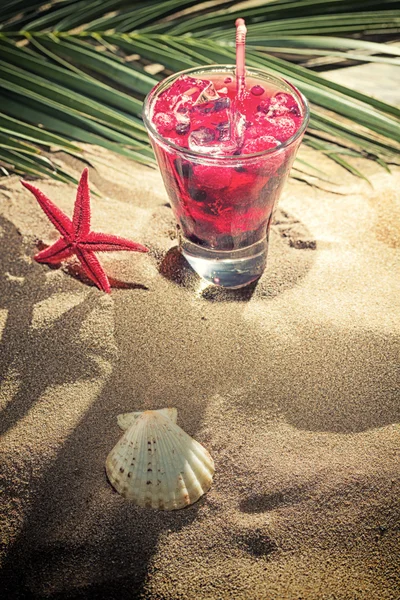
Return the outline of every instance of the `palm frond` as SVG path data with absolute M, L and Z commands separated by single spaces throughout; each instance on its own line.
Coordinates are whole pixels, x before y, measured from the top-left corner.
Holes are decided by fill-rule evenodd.
M 197 2 L 193 0 L 49 0 L 4 0 L 0 33 L 0 165 L 2 172 L 28 173 L 34 176 L 49 175 L 66 181 L 69 177 L 51 158 L 49 151 L 55 149 L 80 155 L 80 143 L 97 144 L 148 165 L 154 165 L 154 159 L 141 118 L 142 103 L 146 94 L 165 74 L 203 64 L 235 62 L 233 22 L 237 16 L 244 16 L 248 24 L 248 42 L 247 61 L 250 66 L 267 69 L 290 80 L 308 97 L 312 106 L 312 117 L 305 143 L 325 154 L 359 177 L 364 177 L 344 156 L 361 156 L 375 160 L 384 168 L 397 157 L 400 149 L 400 110 L 396 107 L 330 81 L 314 69 L 304 66 L 328 58 L 343 64 L 374 62 L 400 66 L 400 47 L 380 42 L 379 38 L 394 39 L 400 32 L 400 12 L 398 0 L 267 0 L 250 0 L 238 3 L 228 0 Z M 148 65 L 160 63 L 162 71 L 156 75 Z

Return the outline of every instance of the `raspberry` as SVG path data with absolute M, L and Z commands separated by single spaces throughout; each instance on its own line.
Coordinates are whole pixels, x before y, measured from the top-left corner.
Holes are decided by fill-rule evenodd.
M 261 101 L 257 107 L 257 112 L 265 113 L 266 114 L 269 110 L 271 102 L 271 100 L 269 99 L 265 99 Z
M 262 95 L 265 91 L 265 90 L 262 86 L 258 85 L 256 85 L 252 87 L 250 91 L 254 96 L 258 96 Z
M 297 117 L 301 117 L 301 113 L 297 102 L 293 96 L 287 93 L 279 92 L 271 99 L 269 114 L 270 117 L 293 115 Z
M 289 109 L 295 106 L 297 106 L 297 103 L 294 97 L 290 94 L 282 92 L 278 92 L 271 100 L 271 103 L 282 105 L 284 105 Z
M 167 132 L 171 131 L 175 127 L 176 123 L 176 119 L 172 115 L 165 113 L 157 113 L 153 118 L 153 122 L 155 125 L 158 132 L 163 135 Z
M 259 138 L 266 135 L 266 131 L 265 124 L 264 126 L 261 124 L 257 124 L 259 125 L 252 126 L 247 129 L 245 133 L 245 136 L 246 142 L 250 140 L 251 139 Z M 263 119 L 264 124 L 266 119 Z
M 278 142 L 275 138 L 269 135 L 260 136 L 246 140 L 241 150 L 241 154 L 250 154 L 260 152 L 277 146 Z
M 198 181 L 204 187 L 215 189 L 215 190 L 224 188 L 230 185 L 232 176 L 231 169 L 229 168 L 200 165 L 194 166 L 194 179 Z
M 268 123 L 270 124 L 269 131 L 271 135 L 281 142 L 283 142 L 287 140 L 294 135 L 297 129 L 297 126 L 294 120 L 288 116 L 280 116 L 275 118 L 267 119 Z

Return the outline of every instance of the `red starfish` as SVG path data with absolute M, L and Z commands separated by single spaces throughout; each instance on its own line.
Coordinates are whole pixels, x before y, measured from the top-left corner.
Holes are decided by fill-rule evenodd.
M 110 292 L 110 286 L 108 278 L 94 252 L 101 251 L 131 250 L 141 252 L 148 252 L 148 248 L 138 243 L 117 236 L 94 232 L 90 232 L 90 196 L 88 182 L 88 169 L 85 167 L 79 183 L 72 220 L 65 214 L 48 198 L 38 189 L 26 181 L 21 180 L 22 184 L 33 193 L 46 215 L 61 234 L 60 238 L 52 245 L 34 256 L 35 261 L 55 264 L 75 254 L 79 260 L 86 274 L 99 288 L 108 293 Z

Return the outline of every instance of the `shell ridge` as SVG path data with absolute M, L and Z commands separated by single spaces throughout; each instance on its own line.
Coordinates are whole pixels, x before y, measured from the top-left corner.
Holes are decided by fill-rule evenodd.
M 142 442 L 145 446 L 145 452 L 142 452 L 142 461 L 143 467 L 140 471 L 140 483 L 139 488 L 142 494 L 144 506 L 148 506 L 149 502 L 152 503 L 151 494 L 151 484 L 148 485 L 147 470 L 149 466 L 149 463 L 153 464 L 154 449 L 152 433 L 152 423 L 154 416 L 154 412 L 148 412 L 143 419 L 143 435 Z
M 138 504 L 141 506 L 147 506 L 147 496 L 150 495 L 149 500 L 153 506 L 153 503 L 151 497 L 151 489 L 148 489 L 147 476 L 148 463 L 153 464 L 154 456 L 155 454 L 160 452 L 160 449 L 154 452 L 153 439 L 160 440 L 155 430 L 153 436 L 153 421 L 159 421 L 160 413 L 155 411 L 148 411 L 147 414 L 142 416 L 143 426 L 143 430 L 139 445 L 139 448 L 142 447 L 141 461 L 138 465 L 138 475 L 133 484 L 135 488 L 135 492 L 138 498 Z M 139 475 L 144 473 L 146 476 L 145 480 Z M 162 415 L 161 421 L 169 419 Z
M 168 492 L 168 497 L 167 505 L 173 509 L 177 507 L 176 491 L 175 486 L 175 481 L 171 483 L 171 478 L 167 475 L 174 472 L 174 457 L 171 452 L 171 430 L 173 431 L 175 427 L 179 427 L 172 421 L 164 417 L 164 414 L 160 420 L 160 427 L 162 428 L 164 435 L 162 437 L 163 452 L 162 453 L 162 470 L 164 473 L 164 479 L 166 483 Z
M 129 463 L 128 468 L 130 468 L 133 475 L 130 479 L 129 484 L 127 487 L 127 496 L 132 499 L 136 499 L 135 492 L 136 487 L 135 482 L 140 473 L 140 469 L 138 461 L 138 450 L 140 447 L 140 443 L 143 432 L 143 427 L 141 422 L 138 417 L 134 421 L 124 435 L 122 439 L 125 438 L 128 444 L 132 444 L 128 453 L 127 456 Z M 126 482 L 128 484 L 128 476 Z
M 168 464 L 169 454 L 167 446 L 166 447 L 164 436 L 159 436 L 160 452 L 159 457 L 158 467 L 160 470 L 160 475 L 161 485 L 165 493 L 166 501 L 164 502 L 165 508 L 169 509 L 173 504 L 173 496 L 172 491 L 170 487 L 170 483 L 169 479 L 166 475 L 168 470 Z M 164 426 L 163 424 L 163 429 L 167 429 Z
M 181 508 L 182 507 L 190 504 L 191 503 L 190 498 L 190 494 L 187 487 L 186 482 L 184 475 L 184 471 L 179 478 L 178 476 L 177 486 L 176 489 L 178 493 L 177 496 L 183 498 L 183 501 L 179 502 L 177 506 L 177 508 Z
M 158 435 L 158 447 L 157 466 L 156 470 L 157 488 L 159 492 L 159 506 L 165 509 L 170 509 L 170 494 L 169 483 L 168 479 L 165 475 L 164 463 L 166 451 L 164 442 L 163 435 Z
M 208 462 L 214 467 L 214 462 L 210 454 L 206 448 L 199 442 L 193 438 L 190 438 L 191 444 L 190 442 L 191 451 L 197 456 L 202 459 L 207 458 Z
M 118 486 L 122 487 L 121 481 L 122 481 L 120 469 L 125 467 L 125 463 L 123 451 L 124 444 L 119 443 L 114 450 L 111 458 L 113 466 L 112 467 L 112 475 L 114 479 Z
M 153 480 L 148 470 L 153 468 L 153 464 L 155 457 L 155 448 L 153 442 L 153 415 L 151 412 L 147 417 L 143 443 L 145 443 L 144 462 L 145 463 L 140 483 L 143 499 L 143 505 L 147 507 L 149 506 L 154 507 L 153 502 L 153 496 L 152 492 Z
M 186 488 L 188 492 L 189 498 L 192 502 L 196 501 L 203 493 L 207 491 L 208 488 L 203 488 L 197 477 L 195 472 L 188 461 L 185 466 L 185 478 L 184 476 Z
M 143 471 L 144 453 L 140 454 L 140 448 L 145 432 L 145 417 L 142 415 L 133 425 L 133 427 L 137 427 L 137 439 L 136 437 L 137 449 L 135 455 L 135 459 L 134 476 L 132 482 L 130 486 L 131 492 L 130 497 L 136 500 L 139 505 L 143 507 L 143 500 L 141 497 L 141 481 L 142 477 L 141 474 Z M 147 456 L 144 457 L 147 459 Z
M 162 448 L 162 436 L 159 431 L 160 427 L 160 420 L 162 424 L 160 417 L 161 411 L 156 411 L 158 412 L 153 414 L 153 418 L 149 422 L 149 434 L 151 435 L 152 449 L 152 473 L 151 484 L 152 488 L 147 491 L 152 495 L 152 504 L 153 508 L 159 508 L 159 504 L 161 499 L 161 488 L 157 485 L 158 475 L 158 471 L 159 465 L 162 460 L 163 453 Z
M 164 416 L 165 416 L 175 424 L 176 424 L 177 420 L 177 409 L 173 407 L 169 407 L 167 408 L 161 409 L 160 408 L 158 412 Z
M 152 440 L 156 440 L 156 446 L 152 455 L 152 474 L 151 472 L 152 489 L 153 499 L 152 504 L 153 508 L 160 508 L 160 504 L 162 503 L 162 483 L 158 486 L 158 472 L 160 461 L 162 457 L 162 437 L 157 434 L 156 420 L 152 420 L 151 426 Z
M 205 480 L 206 491 L 210 488 L 214 471 L 212 466 L 205 467 L 203 463 L 205 459 L 209 462 L 210 456 L 207 450 L 198 442 L 177 425 L 173 424 L 168 424 L 167 428 L 170 434 L 170 437 L 174 439 L 175 448 L 177 449 L 176 457 L 185 457 L 177 466 L 179 471 L 174 492 L 175 500 L 175 504 L 183 506 L 188 503 L 181 504 L 175 499 L 179 497 L 178 490 L 191 499 L 190 491 L 185 477 L 188 466 L 193 474 L 194 472 L 189 460 L 192 456 L 197 468 L 197 473 L 200 472 Z M 194 452 L 193 448 L 198 451 Z M 196 499 L 200 497 L 200 493 Z
M 197 487 L 192 484 L 191 478 L 195 481 L 197 480 L 194 470 L 191 466 L 187 456 L 190 451 L 191 442 L 194 441 L 187 433 L 178 426 L 175 426 L 178 428 L 174 431 L 175 437 L 176 448 L 178 451 L 178 456 L 185 457 L 179 466 L 179 470 L 178 479 L 176 483 L 176 488 L 175 495 L 177 495 L 176 491 L 179 490 L 183 495 L 184 502 L 179 503 L 178 507 L 187 505 L 197 500 L 201 495 L 201 493 L 198 494 L 198 487 L 194 495 L 192 495 L 191 490 Z M 200 461 L 197 461 L 201 471 L 202 469 L 202 465 Z M 189 502 L 185 501 L 187 496 Z M 197 485 L 202 489 L 200 484 Z
M 159 500 L 159 492 L 158 488 L 156 484 L 156 478 L 158 466 L 159 447 L 159 443 L 154 426 L 154 422 L 152 420 L 149 425 L 150 432 L 152 436 L 152 440 L 156 440 L 156 450 L 158 451 L 152 453 L 151 457 L 151 466 L 148 465 L 147 470 L 147 476 L 151 483 L 151 490 L 149 490 L 152 494 L 152 508 L 158 508 Z M 151 472 L 149 476 L 149 468 L 151 468 Z
M 127 447 L 124 458 L 125 469 L 124 478 L 124 482 L 125 486 L 124 495 L 129 498 L 131 497 L 131 488 L 130 481 L 135 477 L 136 471 L 136 453 L 135 448 L 140 431 L 136 428 L 136 423 L 123 435 L 122 441 L 126 442 Z M 122 444 L 119 449 L 122 451 Z M 131 477 L 128 473 L 132 473 Z
M 194 502 L 204 493 L 210 489 L 214 472 L 213 461 L 212 466 L 207 464 L 211 457 L 206 449 L 198 442 L 186 434 L 189 438 L 189 442 L 185 449 L 186 459 L 184 469 L 184 478 L 187 472 L 190 481 L 185 482 L 186 488 L 190 499 Z M 202 474 L 202 476 L 204 487 L 200 483 L 196 472 Z M 192 498 L 189 486 L 195 490 L 196 500 Z M 183 438 L 179 441 L 181 448 L 183 447 Z M 197 452 L 193 452 L 193 448 L 196 448 Z M 199 487 L 201 492 L 198 494 Z M 203 460 L 207 458 L 207 462 Z
M 106 463 L 106 472 L 115 488 L 123 495 L 125 495 L 124 486 L 124 481 L 126 484 L 127 476 L 127 469 L 129 473 L 129 465 L 126 464 L 131 460 L 129 457 L 133 450 L 130 446 L 131 439 L 135 437 L 135 432 L 130 430 L 124 434 L 108 455 Z M 122 467 L 124 472 L 119 471 Z
M 171 432 L 174 438 L 175 445 L 174 447 L 175 455 L 174 453 L 175 465 L 177 467 L 177 474 L 174 487 L 174 508 L 181 508 L 191 503 L 186 501 L 186 496 L 190 501 L 190 495 L 189 495 L 185 480 L 185 474 L 187 461 L 186 458 L 186 449 L 182 441 L 182 436 L 180 434 L 180 427 L 176 425 L 173 432 Z M 180 456 L 179 462 L 175 459 Z
M 177 424 L 167 425 L 171 452 L 170 457 L 171 461 L 171 472 L 175 471 L 176 477 L 172 490 L 173 496 L 174 508 L 179 508 L 186 505 L 180 499 L 184 493 L 182 484 L 184 471 L 186 462 L 186 447 L 181 443 L 182 433 L 186 434 Z
M 171 483 L 171 479 L 166 475 L 173 472 L 173 457 L 171 452 L 170 437 L 170 428 L 168 422 L 165 422 L 161 425 L 163 426 L 164 434 L 162 441 L 164 450 L 162 454 L 163 458 L 163 465 L 164 477 L 167 484 L 168 494 L 168 506 L 171 508 L 176 508 L 177 503 L 175 485 L 175 481 Z M 172 423 L 173 426 L 177 426 L 176 425 Z
M 192 452 L 191 452 L 189 456 L 187 461 L 190 466 L 192 470 L 198 470 L 200 469 L 203 474 L 209 478 L 214 474 L 214 469 L 208 464 L 204 461 L 200 460 L 198 456 Z
M 203 465 L 209 470 L 212 475 L 215 471 L 214 461 L 211 456 L 205 447 L 194 439 L 193 438 L 190 446 L 190 450 L 193 456 Z

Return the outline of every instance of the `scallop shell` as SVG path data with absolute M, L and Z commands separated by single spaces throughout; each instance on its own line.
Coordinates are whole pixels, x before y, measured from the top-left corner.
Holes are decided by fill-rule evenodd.
M 185 432 L 176 424 L 177 414 L 176 409 L 165 409 L 121 414 L 117 417 L 119 426 L 126 431 L 108 456 L 106 462 L 106 470 L 108 478 L 115 489 L 123 496 L 139 506 L 170 510 L 182 508 L 195 502 L 210 488 L 214 471 L 214 462 L 207 450 Z

